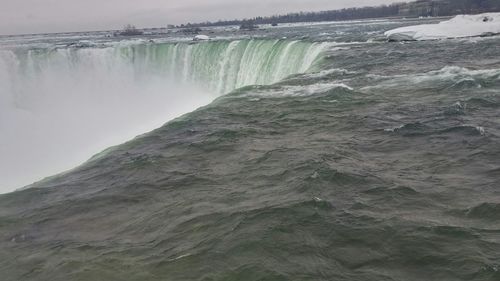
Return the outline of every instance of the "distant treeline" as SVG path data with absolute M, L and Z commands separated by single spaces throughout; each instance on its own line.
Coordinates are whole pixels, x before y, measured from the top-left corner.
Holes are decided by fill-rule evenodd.
M 373 18 L 396 17 L 444 16 L 451 16 L 459 14 L 470 14 L 488 12 L 500 12 L 500 0 L 419 0 L 413 2 L 395 3 L 395 4 L 372 7 L 349 8 L 345 9 L 315 12 L 307 12 L 291 13 L 284 15 L 278 15 L 267 17 L 258 17 L 241 20 L 221 20 L 216 22 L 190 23 L 179 27 L 227 26 L 228 25 L 257 24 L 273 24 L 303 22 L 334 21 L 339 21 L 363 19 Z

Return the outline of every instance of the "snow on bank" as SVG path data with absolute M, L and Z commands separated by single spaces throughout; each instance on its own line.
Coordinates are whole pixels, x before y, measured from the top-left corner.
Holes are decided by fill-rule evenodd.
M 193 39 L 193 41 L 203 41 L 210 40 L 210 37 L 206 35 L 196 35 Z
M 452 38 L 472 37 L 479 36 L 490 36 L 500 34 L 500 13 L 484 13 L 486 14 L 472 15 L 459 15 L 447 21 L 444 21 L 438 24 L 428 24 L 404 27 L 395 29 L 385 32 L 386 37 L 390 40 L 397 41 L 411 41 L 432 40 Z

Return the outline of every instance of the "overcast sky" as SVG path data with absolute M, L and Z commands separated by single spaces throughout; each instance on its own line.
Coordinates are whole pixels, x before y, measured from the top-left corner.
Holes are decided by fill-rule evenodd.
M 119 29 L 129 22 L 139 27 L 156 27 L 189 22 L 198 22 L 208 20 L 243 18 L 265 15 L 279 14 L 296 11 L 305 11 L 334 9 L 357 6 L 365 6 L 396 2 L 392 0 L 203 0 L 66 0 L 0 0 L 0 34 L 9 34 L 98 30 Z

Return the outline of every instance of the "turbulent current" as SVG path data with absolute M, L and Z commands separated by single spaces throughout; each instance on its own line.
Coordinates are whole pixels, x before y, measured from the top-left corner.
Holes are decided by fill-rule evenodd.
M 0 184 L 16 187 L 73 167 L 94 155 L 84 164 L 0 197 L 0 279 L 8 281 L 125 280 L 201 280 L 273 281 L 278 280 L 412 281 L 491 281 L 500 280 L 500 37 L 401 43 L 386 42 L 382 33 L 393 28 L 436 21 L 435 19 L 364 21 L 267 27 L 249 33 L 219 28 L 204 30 L 216 39 L 208 42 L 191 42 L 181 33 L 172 33 L 166 37 L 150 35 L 136 41 L 110 39 L 102 33 L 9 37 L 0 39 Z

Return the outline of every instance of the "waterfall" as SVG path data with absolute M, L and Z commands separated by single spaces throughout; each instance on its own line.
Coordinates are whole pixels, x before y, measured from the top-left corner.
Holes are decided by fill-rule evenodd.
M 0 185 L 20 186 L 77 165 L 104 148 L 126 141 L 134 136 L 161 126 L 164 122 L 209 103 L 216 97 L 240 87 L 256 84 L 262 85 L 275 83 L 290 75 L 309 71 L 321 57 L 321 53 L 328 47 L 327 43 L 281 40 L 238 40 L 191 43 L 133 44 L 86 48 L 58 47 L 35 49 L 0 50 L 0 156 Z
M 11 65 L 11 69 L 16 69 L 20 79 L 18 81 L 24 83 L 26 79 L 36 78 L 43 78 L 47 72 L 57 71 L 74 76 L 83 69 L 87 74 L 91 70 L 95 78 L 104 78 L 108 75 L 121 75 L 125 80 L 147 75 L 162 77 L 166 79 L 202 85 L 219 94 L 226 93 L 237 88 L 254 84 L 261 85 L 275 83 L 292 74 L 305 72 L 312 66 L 319 55 L 327 47 L 327 43 L 315 43 L 300 41 L 270 40 L 240 40 L 238 41 L 225 41 L 203 42 L 195 44 L 184 43 L 144 44 L 103 48 L 65 48 L 18 51 L 11 54 L 17 59 L 17 66 Z

